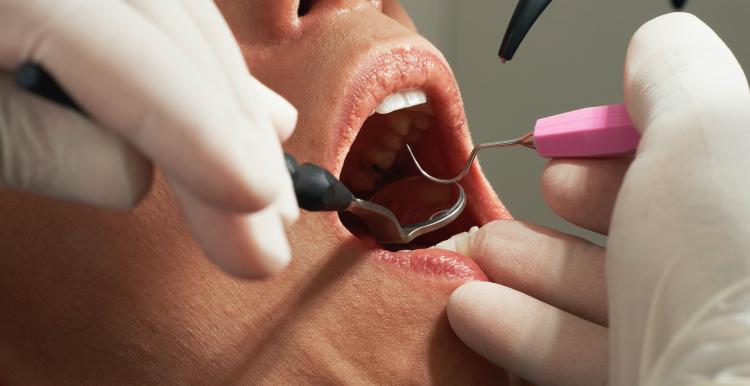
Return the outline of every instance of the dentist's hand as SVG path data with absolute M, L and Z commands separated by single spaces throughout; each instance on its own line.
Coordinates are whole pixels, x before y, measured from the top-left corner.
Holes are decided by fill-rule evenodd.
M 148 0 L 113 0 L 91 1 L 63 0 L 12 0 L 0 2 L 0 95 L 0 188 L 26 190 L 54 197 L 112 208 L 130 208 L 148 191 L 152 176 L 151 161 L 161 168 L 179 203 L 192 233 L 207 255 L 223 269 L 243 277 L 261 277 L 281 270 L 291 258 L 283 224 L 296 220 L 298 209 L 279 143 L 292 134 L 296 121 L 296 110 L 285 100 L 250 76 L 241 52 L 219 10 L 212 1 Z M 16 88 L 9 74 L 24 62 L 40 63 L 94 120 L 96 124 L 71 111 Z
M 633 123 L 643 136 L 635 159 L 594 160 L 560 160 L 551 162 L 543 177 L 546 200 L 557 213 L 575 224 L 610 235 L 607 250 L 583 240 L 546 229 L 514 222 L 494 222 L 454 243 L 476 259 L 494 283 L 470 283 L 458 289 L 449 301 L 448 314 L 452 327 L 466 343 L 493 362 L 540 385 L 736 385 L 749 383 L 750 349 L 750 189 L 750 90 L 740 66 L 722 41 L 698 19 L 688 14 L 669 14 L 647 23 L 633 36 L 626 59 L 625 98 Z

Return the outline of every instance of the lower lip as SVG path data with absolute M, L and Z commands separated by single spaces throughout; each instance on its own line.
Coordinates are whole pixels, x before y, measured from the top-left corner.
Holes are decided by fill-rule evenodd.
M 454 252 L 435 248 L 422 249 L 405 252 L 392 252 L 380 249 L 374 250 L 371 256 L 380 262 L 399 269 L 414 273 L 444 280 L 463 282 L 475 280 L 486 281 L 488 280 L 487 276 L 475 262 L 469 258 Z
M 347 233 L 358 240 L 361 246 L 366 249 L 365 255 L 369 258 L 398 271 L 410 273 L 444 281 L 463 282 L 479 280 L 480 281 L 488 281 L 488 277 L 473 259 L 452 251 L 436 248 L 418 249 L 407 251 L 392 252 L 384 249 L 374 240 L 370 234 L 357 232 L 356 235 L 352 235 L 347 228 L 341 225 L 341 231 Z

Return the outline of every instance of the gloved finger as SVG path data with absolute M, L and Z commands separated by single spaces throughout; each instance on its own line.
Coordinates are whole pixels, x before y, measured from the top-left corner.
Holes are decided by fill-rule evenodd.
M 263 104 L 253 104 L 248 91 L 244 88 L 238 91 L 240 94 L 240 100 L 244 102 L 245 108 L 253 114 L 258 114 L 257 110 L 265 110 L 265 114 L 268 114 L 275 129 L 280 141 L 285 141 L 292 135 L 296 125 L 298 114 L 296 108 L 280 95 L 253 77 L 249 75 L 245 77 L 248 84 L 254 87 L 256 92 L 262 95 Z
M 155 2 L 150 0 L 128 0 L 145 17 L 149 19 L 174 41 L 177 45 L 198 63 L 205 73 L 217 87 L 223 88 L 228 95 L 234 95 L 234 101 L 252 122 L 269 124 L 257 124 L 252 130 L 268 130 L 265 136 L 274 141 L 277 134 L 273 129 L 273 120 L 292 120 L 284 130 L 291 132 L 296 122 L 296 110 L 282 98 L 258 82 L 253 82 L 237 45 L 226 23 L 213 2 L 200 2 L 176 0 L 167 0 Z M 298 209 L 294 192 L 290 189 L 289 176 L 285 174 L 277 177 L 283 187 L 278 191 L 285 197 L 281 201 L 285 206 L 282 211 L 286 220 L 295 221 L 298 215 Z M 269 143 L 267 149 L 269 154 L 266 162 L 283 163 L 283 152 L 277 144 Z M 285 116 L 278 118 L 273 117 L 281 114 L 278 108 L 272 108 L 271 103 L 278 105 L 286 102 Z M 237 136 L 251 137 L 252 133 L 238 131 Z
M 206 77 L 212 84 L 223 89 L 224 93 L 231 94 L 232 92 L 228 77 L 225 73 L 222 64 L 216 56 L 207 39 L 194 20 L 192 15 L 188 11 L 185 2 L 181 0 L 165 0 L 156 2 L 145 0 L 126 0 L 142 17 L 149 21 L 162 33 L 180 50 L 190 57 L 191 61 L 200 68 L 202 76 Z
M 455 250 L 474 259 L 492 281 L 515 289 L 577 316 L 601 325 L 607 325 L 607 298 L 605 278 L 605 251 L 602 247 L 583 239 L 543 227 L 515 221 L 499 220 L 487 224 L 475 232 L 466 233 L 455 236 L 448 245 L 437 245 Z
M 601 159 L 556 159 L 548 162 L 542 175 L 542 187 L 543 197 L 552 210 L 564 219 L 578 226 L 603 234 L 608 234 L 614 204 L 625 174 L 632 161 L 632 157 Z
M 746 362 L 746 355 L 727 342 L 739 341 L 745 332 L 728 327 L 731 323 L 709 323 L 705 320 L 721 320 L 720 314 L 734 309 L 725 302 L 748 276 L 747 252 L 750 248 L 750 202 L 747 198 L 750 133 L 750 89 L 740 66 L 727 47 L 713 31 L 694 16 L 679 13 L 662 16 L 648 22 L 635 33 L 628 49 L 625 66 L 625 101 L 635 127 L 643 133 L 637 154 L 624 180 L 614 211 L 608 244 L 607 282 L 610 299 L 612 355 L 617 361 L 611 374 L 613 384 L 632 384 L 645 379 L 652 384 L 678 384 L 685 379 L 712 379 L 728 370 L 720 366 Z M 689 364 L 706 352 L 720 359 L 715 366 L 694 367 Z M 710 336 L 721 336 L 722 344 L 705 343 Z M 710 306 L 720 304 L 722 310 L 711 316 Z
M 102 130 L 89 120 L 77 113 L 18 89 L 8 75 L 0 74 L 0 186 L 19 190 L 30 191 L 52 197 L 112 208 L 127 208 L 133 206 L 149 190 L 151 179 L 151 165 L 134 149 L 114 133 Z
M 282 183 L 282 189 L 281 193 L 274 204 L 275 204 L 282 218 L 284 225 L 289 226 L 293 224 L 299 217 L 300 211 L 291 178 L 287 179 L 284 179 Z
M 494 283 L 476 281 L 465 284 L 453 292 L 447 306 L 447 314 L 451 326 L 461 340 L 478 353 L 500 367 L 519 375 L 534 384 L 567 386 L 604 385 L 607 379 L 607 328 L 598 325 L 556 308 L 519 291 Z
M 659 17 L 643 25 L 631 38 L 626 57 L 624 87 L 626 105 L 634 126 L 644 135 L 639 146 L 640 153 L 651 150 L 661 153 L 660 146 L 682 143 L 691 146 L 690 150 L 699 150 L 712 142 L 706 141 L 704 129 L 714 127 L 721 139 L 729 144 L 736 142 L 731 135 L 722 136 L 722 131 L 748 132 L 744 127 L 718 125 L 710 126 L 705 123 L 725 123 L 738 115 L 747 116 L 747 104 L 750 100 L 747 81 L 741 67 L 729 49 L 713 31 L 696 17 L 686 13 L 674 13 Z M 693 143 L 693 139 L 700 139 L 704 142 Z
M 297 110 L 285 99 L 250 75 L 242 53 L 237 44 L 229 27 L 214 2 L 187 1 L 183 4 L 197 27 L 202 33 L 209 49 L 213 51 L 223 69 L 223 73 L 234 92 L 241 107 L 255 121 L 269 121 L 280 141 L 285 141 L 292 133 L 297 123 Z M 282 189 L 276 204 L 285 223 L 289 225 L 299 217 L 299 210 L 290 177 L 286 173 L 281 178 Z M 283 152 L 279 146 L 279 153 Z M 284 163 L 282 154 L 281 162 Z
M 197 26 L 203 33 L 209 46 L 214 52 L 222 65 L 230 83 L 234 88 L 240 102 L 249 114 L 254 115 L 262 114 L 270 117 L 272 125 L 275 129 L 281 141 L 286 140 L 292 133 L 295 127 L 297 119 L 297 110 L 285 99 L 250 75 L 242 53 L 234 39 L 230 29 L 214 2 L 194 1 L 186 1 L 185 7 L 192 17 Z
M 252 211 L 265 207 L 276 198 L 286 173 L 278 141 L 271 128 L 259 130 L 260 125 L 270 125 L 268 120 L 252 122 L 236 102 L 235 96 L 204 74 L 204 69 L 157 26 L 139 14 L 129 5 L 120 1 L 66 2 L 40 1 L 3 3 L 1 14 L 6 15 L 9 10 L 13 17 L 2 17 L 8 24 L 0 23 L 0 47 L 14 47 L 8 50 L 0 49 L 0 61 L 8 70 L 24 61 L 36 61 L 46 67 L 79 104 L 105 127 L 114 129 L 197 196 L 219 207 L 239 211 Z M 46 33 L 29 33 L 40 29 Z
M 166 177 L 182 209 L 183 214 L 192 235 L 209 259 L 226 272 L 242 278 L 260 278 L 277 273 L 289 264 L 291 257 L 282 217 L 276 203 L 272 204 L 261 210 L 251 214 L 245 214 L 223 211 L 206 203 L 181 186 L 179 182 Z
M 175 0 L 167 0 L 156 2 L 148 0 L 129 0 L 129 3 L 136 7 L 140 13 L 157 25 L 165 33 L 183 50 L 198 62 L 207 74 L 211 76 L 216 84 L 226 88 L 227 92 L 235 95 L 235 101 L 256 121 L 264 121 L 266 117 L 270 117 L 272 125 L 258 127 L 257 129 L 276 129 L 277 134 L 284 134 L 284 139 L 290 135 L 296 123 L 296 109 L 280 96 L 255 79 L 250 75 L 241 52 L 220 12 L 213 2 L 202 2 Z

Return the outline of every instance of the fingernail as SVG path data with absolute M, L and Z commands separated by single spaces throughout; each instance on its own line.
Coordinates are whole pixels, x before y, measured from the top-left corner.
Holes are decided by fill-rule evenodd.
M 286 188 L 283 184 L 289 184 L 289 174 L 283 156 L 283 152 L 276 136 L 269 127 L 261 128 L 259 127 L 243 145 L 242 159 L 238 159 L 237 165 L 241 165 L 241 169 L 244 174 L 246 190 L 251 193 L 260 204 L 253 209 L 256 210 L 274 203 L 279 202 Z
M 262 83 L 258 82 L 257 89 L 265 102 L 266 110 L 269 114 L 276 132 L 282 141 L 285 141 L 293 132 L 296 126 L 298 115 L 298 111 L 295 106 L 281 95 Z
M 292 257 L 285 231 L 280 217 L 274 213 L 268 213 L 258 218 L 256 223 L 257 227 L 253 226 L 251 237 L 256 246 L 258 254 L 255 258 L 255 264 L 250 264 L 251 268 L 249 273 L 253 276 L 257 275 L 262 276 L 273 275 L 283 270 L 291 261 Z
M 273 238 L 267 241 L 270 246 L 272 246 L 272 250 L 269 250 L 269 260 L 266 265 L 266 269 L 269 273 L 274 274 L 279 273 L 288 266 L 292 259 L 291 251 L 290 250 L 287 238 L 282 228 L 282 230 L 276 234 L 278 235 L 272 243 Z
M 281 196 L 278 203 L 278 209 L 285 226 L 289 226 L 295 222 L 299 217 L 300 213 L 297 200 L 291 184 L 291 180 L 287 179 L 285 182 L 285 186 L 281 193 Z

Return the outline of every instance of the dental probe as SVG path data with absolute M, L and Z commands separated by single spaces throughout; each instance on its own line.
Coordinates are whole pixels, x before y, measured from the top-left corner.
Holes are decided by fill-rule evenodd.
M 292 155 L 285 154 L 286 163 L 292 179 L 296 196 L 300 207 L 309 211 L 349 211 L 364 220 L 375 239 L 384 244 L 405 244 L 424 234 L 437 230 L 449 224 L 461 214 L 466 205 L 466 197 L 463 189 L 459 184 L 454 185 L 458 190 L 459 196 L 453 206 L 438 213 L 428 220 L 423 222 L 405 225 L 400 224 L 394 213 L 387 208 L 375 203 L 355 197 L 348 188 L 324 168 L 310 163 L 298 164 Z
M 616 104 L 579 109 L 537 120 L 533 131 L 516 139 L 479 144 L 473 148 L 467 161 L 457 176 L 447 179 L 437 178 L 429 174 L 418 162 L 410 146 L 406 145 L 409 154 L 419 171 L 424 177 L 433 182 L 445 184 L 457 183 L 468 173 L 480 150 L 488 148 L 523 146 L 535 150 L 541 156 L 547 158 L 594 158 L 623 155 L 634 151 L 638 145 L 640 136 L 633 126 L 624 104 Z
M 327 170 L 317 165 L 310 163 L 299 164 L 293 156 L 285 153 L 286 166 L 292 180 L 299 207 L 309 211 L 348 211 L 363 219 L 375 239 L 384 244 L 406 244 L 420 236 L 444 227 L 456 219 L 466 207 L 466 197 L 463 188 L 456 183 L 459 195 L 453 206 L 437 213 L 424 222 L 405 225 L 400 224 L 396 216 L 386 207 L 355 197 L 348 188 Z M 80 107 L 42 67 L 32 63 L 28 63 L 21 66 L 15 73 L 16 85 L 39 96 L 86 115 Z

